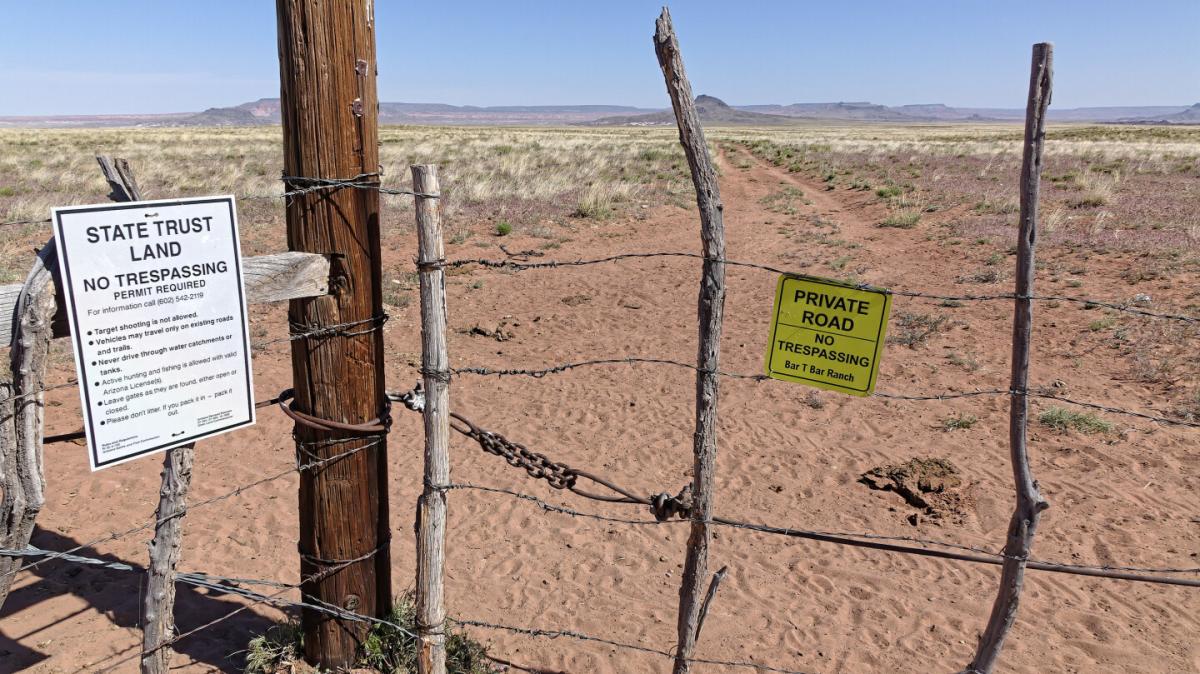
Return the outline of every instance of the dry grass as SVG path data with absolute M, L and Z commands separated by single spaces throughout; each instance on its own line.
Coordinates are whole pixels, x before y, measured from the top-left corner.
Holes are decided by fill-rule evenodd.
M 489 232 L 505 221 L 516 231 L 571 226 L 574 218 L 607 218 L 634 210 L 644 204 L 687 203 L 691 189 L 685 161 L 674 133 L 664 129 L 561 129 L 406 127 L 381 128 L 381 161 L 385 185 L 407 185 L 410 163 L 438 163 L 451 235 L 465 240 L 470 233 L 462 230 L 479 225 Z M 0 129 L 0 221 L 47 218 L 51 207 L 106 201 L 107 189 L 93 158 L 97 153 L 129 158 L 145 193 L 152 197 L 232 194 L 239 195 L 239 213 L 247 255 L 283 250 L 283 211 L 280 200 L 247 198 L 281 193 L 282 158 L 280 131 L 277 127 L 227 128 Z M 6 229 L 0 248 L 0 282 L 11 282 L 23 275 L 31 245 L 39 244 L 49 234 L 44 227 Z M 411 199 L 388 199 L 384 211 L 384 231 L 407 231 L 413 221 Z

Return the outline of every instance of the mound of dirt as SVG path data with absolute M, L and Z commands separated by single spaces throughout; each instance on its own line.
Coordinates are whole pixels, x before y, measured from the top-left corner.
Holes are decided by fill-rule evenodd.
M 911 506 L 919 509 L 931 520 L 949 519 L 961 522 L 969 506 L 966 502 L 965 483 L 956 467 L 949 460 L 938 458 L 914 458 L 902 464 L 881 466 L 870 469 L 860 476 L 859 481 L 872 489 L 897 492 Z M 907 518 L 915 525 L 920 519 L 915 513 Z

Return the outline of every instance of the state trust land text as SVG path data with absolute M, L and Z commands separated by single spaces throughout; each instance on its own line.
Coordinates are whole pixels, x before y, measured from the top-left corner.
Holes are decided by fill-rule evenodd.
M 129 262 L 143 262 L 149 260 L 167 260 L 183 255 L 185 242 L 191 237 L 201 236 L 212 231 L 212 215 L 188 218 L 151 220 L 113 224 L 88 225 L 85 230 L 86 241 L 93 244 L 128 241 Z M 110 292 L 113 300 L 120 300 L 144 297 L 157 293 L 169 293 L 200 289 L 205 286 L 204 276 L 227 273 L 229 269 L 225 259 L 212 262 L 201 262 L 183 265 L 166 266 L 133 272 L 125 272 L 82 279 L 83 291 L 88 292 Z

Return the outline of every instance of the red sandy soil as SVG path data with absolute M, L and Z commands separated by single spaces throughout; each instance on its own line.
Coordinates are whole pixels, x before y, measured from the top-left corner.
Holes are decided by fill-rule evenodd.
M 721 381 L 716 509 L 724 517 L 812 529 L 930 537 L 999 550 L 1014 498 L 1007 446 L 1008 399 L 1000 396 L 924 403 L 852 398 L 784 382 Z M 700 638 L 699 657 L 749 661 L 806 672 L 952 672 L 968 663 L 994 597 L 1000 569 L 791 539 L 722 527 L 716 535 L 711 568 L 730 566 Z M 450 496 L 447 599 L 451 616 L 550 629 L 568 629 L 661 649 L 672 648 L 687 525 L 627 526 L 544 512 L 535 505 L 500 495 L 455 490 Z M 695 360 L 698 260 L 652 258 L 561 270 L 519 272 L 468 270 L 449 277 L 450 353 L 453 366 L 536 367 L 569 361 L 630 355 Z M 1200 468 L 1195 431 L 1109 415 L 1119 431 L 1094 437 L 1031 426 L 1032 467 L 1050 504 L 1033 550 L 1038 558 L 1078 563 L 1195 568 L 1200 547 Z M 690 480 L 695 373 L 666 365 L 579 368 L 543 379 L 459 377 L 452 384 L 452 407 L 483 425 L 555 458 L 646 493 L 675 492 Z M 723 182 L 729 256 L 830 276 L 829 260 L 848 252 L 858 279 L 897 288 L 963 293 L 955 279 L 978 265 L 925 236 L 939 213 L 912 230 L 877 229 L 884 208 L 867 193 L 825 192 L 821 184 L 753 160 L 752 168 L 735 171 L 726 160 Z M 1200 672 L 1200 595 L 1193 589 L 1030 572 L 1018 620 L 1000 662 L 1006 672 Z M 140 642 L 137 575 L 51 562 L 22 575 L 0 618 L 0 671 L 95 672 L 137 652 Z M 292 474 L 188 514 L 182 569 L 226 576 L 297 580 L 297 480 Z M 1001 301 L 946 308 L 933 301 L 897 298 L 893 311 L 949 315 L 948 328 L 912 348 L 892 343 L 883 356 L 879 391 L 917 394 L 1007 387 L 1011 305 Z M 156 502 L 160 462 L 150 458 L 91 474 L 82 447 L 63 443 L 46 448 L 48 499 L 33 543 L 62 550 L 150 520 Z M 1072 398 L 1155 411 L 1161 388 L 1118 378 L 1121 368 L 1087 329 L 1096 314 L 1066 303 L 1038 309 L 1031 382 Z M 291 423 L 268 408 L 256 427 L 199 444 L 192 501 L 204 500 L 293 465 Z M 594 644 L 474 630 L 495 655 L 534 671 L 611 674 L 670 671 L 667 659 Z M 695 211 L 663 205 L 640 220 L 587 222 L 551 257 L 573 260 L 630 251 L 699 251 Z M 873 491 L 856 481 L 864 470 L 917 457 L 949 459 L 965 479 L 963 507 L 956 517 L 908 522 L 915 511 L 893 492 Z M 776 275 L 730 266 L 722 368 L 756 374 L 762 366 Z M 400 409 L 389 441 L 395 590 L 411 588 L 414 565 L 412 519 L 420 485 L 422 436 L 419 416 Z M 284 614 L 258 605 L 178 643 L 172 664 L 182 672 L 238 671 L 247 640 Z M 648 520 L 645 510 L 599 504 L 553 490 L 457 436 L 452 446 L 452 480 L 513 489 L 586 511 Z M 386 330 L 389 388 L 406 391 L 417 379 L 419 328 L 417 302 L 394 312 Z M 241 606 L 240 600 L 181 588 L 176 620 L 184 632 Z M 262 400 L 291 383 L 286 343 L 256 355 L 255 382 Z M 1120 261 L 1090 258 L 1079 294 L 1110 298 Z M 76 393 L 68 387 L 49 395 L 48 433 L 77 429 Z M 144 565 L 146 532 L 80 552 Z M 798 186 L 812 202 L 793 216 L 769 212 L 759 201 L 785 184 Z M 840 237 L 862 247 L 832 250 L 807 239 L 815 214 L 841 225 Z M 387 237 L 387 268 L 410 265 L 416 249 L 412 235 Z M 286 331 L 284 307 L 256 316 L 255 337 L 279 337 Z M 1156 307 L 1184 306 L 1190 290 L 1154 286 Z M 508 319 L 508 342 L 465 333 Z M 970 429 L 942 431 L 942 419 L 959 412 L 979 417 Z M 449 257 L 497 256 L 472 242 L 449 249 Z M 971 353 L 980 365 L 974 372 L 950 363 L 949 353 Z M 512 251 L 544 243 L 517 233 L 502 240 Z M 697 665 L 697 672 L 750 671 Z M 115 671 L 137 671 L 134 658 Z

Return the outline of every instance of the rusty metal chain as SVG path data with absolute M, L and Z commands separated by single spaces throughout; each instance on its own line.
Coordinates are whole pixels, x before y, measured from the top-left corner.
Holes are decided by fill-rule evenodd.
M 451 419 L 460 423 L 450 423 L 454 430 L 476 441 L 485 452 L 501 457 L 511 466 L 524 469 L 531 478 L 546 481 L 552 488 L 574 490 L 579 474 L 567 464 L 554 461 L 545 455 L 531 450 L 522 444 L 508 439 L 496 433 L 482 429 L 458 413 L 450 412 Z
M 658 521 L 665 521 L 675 517 L 686 519 L 690 517 L 692 502 L 690 485 L 686 486 L 675 496 L 665 493 L 644 496 L 604 478 L 554 460 L 544 454 L 531 450 L 523 444 L 510 440 L 502 435 L 482 428 L 461 414 L 450 412 L 451 426 L 455 431 L 477 442 L 483 451 L 502 458 L 511 466 L 525 470 L 528 476 L 536 480 L 544 480 L 554 489 L 567 490 L 586 498 L 602 502 L 641 505 L 649 507 Z M 389 400 L 403 404 L 409 410 L 422 412 L 425 400 L 422 382 L 418 382 L 413 390 L 403 393 L 388 393 Z M 580 478 L 605 489 L 612 493 L 598 493 L 579 486 Z

